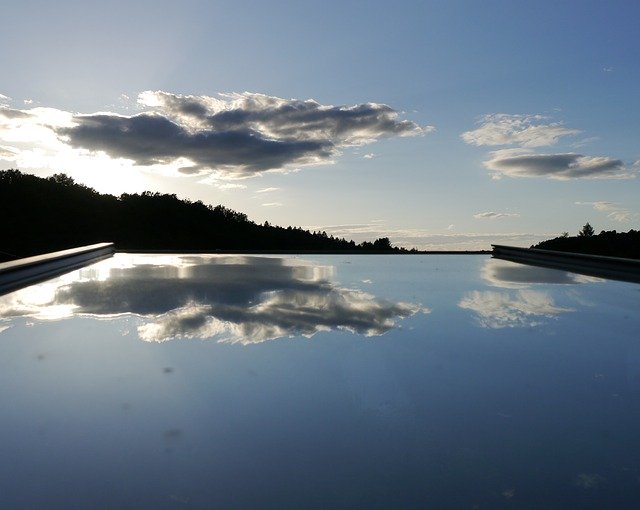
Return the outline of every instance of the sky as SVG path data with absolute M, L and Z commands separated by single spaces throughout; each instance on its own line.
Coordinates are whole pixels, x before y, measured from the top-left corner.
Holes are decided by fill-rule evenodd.
M 588 220 L 595 229 L 626 231 L 640 226 L 640 93 L 640 40 L 637 36 L 640 3 L 631 1 L 482 1 L 321 1 L 184 1 L 38 2 L 27 0 L 5 4 L 0 43 L 0 169 L 14 168 L 43 177 L 62 172 L 103 193 L 158 191 L 241 211 L 258 223 L 300 226 L 359 241 L 388 236 L 394 245 L 427 249 L 486 249 L 492 243 L 526 246 L 565 232 L 575 234 Z

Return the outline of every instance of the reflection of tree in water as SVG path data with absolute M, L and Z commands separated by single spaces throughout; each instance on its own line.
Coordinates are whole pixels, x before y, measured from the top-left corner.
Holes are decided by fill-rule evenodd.
M 341 329 L 368 336 L 380 335 L 394 327 L 395 321 L 416 313 L 420 308 L 412 304 L 385 301 L 358 290 L 341 288 L 332 283 L 333 268 L 277 258 L 229 256 L 186 256 L 176 258 L 175 263 L 149 264 L 146 257 L 133 257 L 133 264 L 110 268 L 107 278 L 92 278 L 76 280 L 56 288 L 52 299 L 42 306 L 65 306 L 77 314 L 111 315 L 134 314 L 145 317 L 148 321 L 137 329 L 140 337 L 148 341 L 163 341 L 176 338 L 208 338 L 216 336 L 232 342 L 251 343 L 281 337 L 302 335 L 309 337 L 322 330 Z M 22 302 L 23 309 L 33 315 L 33 304 Z M 13 315 L 19 315 L 20 304 L 13 303 Z

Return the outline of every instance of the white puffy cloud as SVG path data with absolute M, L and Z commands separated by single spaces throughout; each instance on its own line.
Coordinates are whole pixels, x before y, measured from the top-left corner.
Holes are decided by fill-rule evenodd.
M 485 167 L 494 172 L 494 176 L 498 178 L 503 176 L 514 177 L 540 177 L 559 180 L 580 179 L 629 179 L 635 177 L 635 173 L 628 169 L 621 160 L 603 156 L 588 156 L 572 153 L 550 154 L 539 154 L 517 149 L 508 149 L 490 152 L 490 159 L 484 162 Z
M 477 129 L 463 133 L 461 137 L 467 143 L 478 146 L 503 145 L 518 145 L 524 147 L 536 147 L 554 145 L 561 137 L 579 134 L 581 130 L 566 128 L 560 123 L 544 123 L 549 119 L 541 115 L 523 115 L 519 114 L 513 115 L 500 113 L 486 115 L 481 118 L 480 125 Z
M 557 306 L 547 292 L 526 289 L 515 292 L 477 291 L 467 292 L 457 306 L 461 308 L 470 310 L 474 312 L 479 323 L 483 327 L 496 329 L 508 327 L 531 327 L 539 325 L 542 318 L 551 318 L 562 313 L 570 312 L 574 310 Z
M 477 219 L 490 219 L 490 220 L 502 218 L 515 217 L 519 217 L 520 215 L 516 213 L 502 213 L 490 211 L 489 212 L 485 212 L 474 214 L 473 217 Z

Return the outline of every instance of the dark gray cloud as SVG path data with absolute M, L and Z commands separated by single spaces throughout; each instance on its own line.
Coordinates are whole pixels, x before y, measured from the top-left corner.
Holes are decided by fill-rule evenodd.
M 18 316 L 47 316 L 47 309 L 71 310 L 75 313 L 109 316 L 123 314 L 134 314 L 145 318 L 145 323 L 137 329 L 141 338 L 150 341 L 163 341 L 175 338 L 224 338 L 232 342 L 251 343 L 275 338 L 301 335 L 310 336 L 322 330 L 342 329 L 369 336 L 382 334 L 393 327 L 396 320 L 416 313 L 420 308 L 414 304 L 389 302 L 360 291 L 338 287 L 330 281 L 331 268 L 300 263 L 293 265 L 284 264 L 283 259 L 254 257 L 194 257 L 182 257 L 173 264 L 135 264 L 110 269 L 108 278 L 79 280 L 57 286 L 50 302 L 41 305 L 20 301 L 18 292 L 6 303 L 0 302 L 0 316 L 6 318 Z
M 516 150 L 494 151 L 491 158 L 483 164 L 488 168 L 495 172 L 496 176 L 523 177 L 542 177 L 561 180 L 584 178 L 582 179 L 618 179 L 633 178 L 634 174 L 629 171 L 621 160 L 603 156 L 587 156 L 572 153 L 556 154 L 538 154 L 526 153 Z
M 75 116 L 75 127 L 57 129 L 58 133 L 67 137 L 71 146 L 96 151 L 103 151 L 113 157 L 130 159 L 141 165 L 168 164 L 185 157 L 196 165 L 182 168 L 183 173 L 199 173 L 204 168 L 228 171 L 241 177 L 294 164 L 304 165 L 330 158 L 333 149 L 330 144 L 320 141 L 275 140 L 266 138 L 251 130 L 205 131 L 192 131 L 159 114 L 142 114 L 130 117 L 108 114 Z
M 412 136 L 431 131 L 429 127 L 422 128 L 413 122 L 398 119 L 398 113 L 386 105 L 368 103 L 352 106 L 325 106 L 314 101 L 286 100 L 266 95 L 249 93 L 225 95 L 216 98 L 205 96 L 184 96 L 159 91 L 142 93 L 139 98 L 140 105 L 151 110 L 131 117 L 107 113 L 74 116 L 74 127 L 57 128 L 57 133 L 72 147 L 104 152 L 112 157 L 129 159 L 140 165 L 167 164 L 187 159 L 193 166 L 183 165 L 182 173 L 197 173 L 217 171 L 232 177 L 248 177 L 267 170 L 281 170 L 292 167 L 329 162 L 342 147 L 365 144 L 383 137 L 398 136 Z

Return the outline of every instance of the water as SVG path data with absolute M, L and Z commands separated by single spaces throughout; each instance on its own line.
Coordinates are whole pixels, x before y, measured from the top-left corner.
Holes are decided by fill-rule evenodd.
M 281 257 L 118 255 L 92 266 L 0 298 L 0 492 L 4 508 L 393 508 L 636 508 L 640 482 L 640 286 L 494 260 L 481 256 L 330 256 Z

